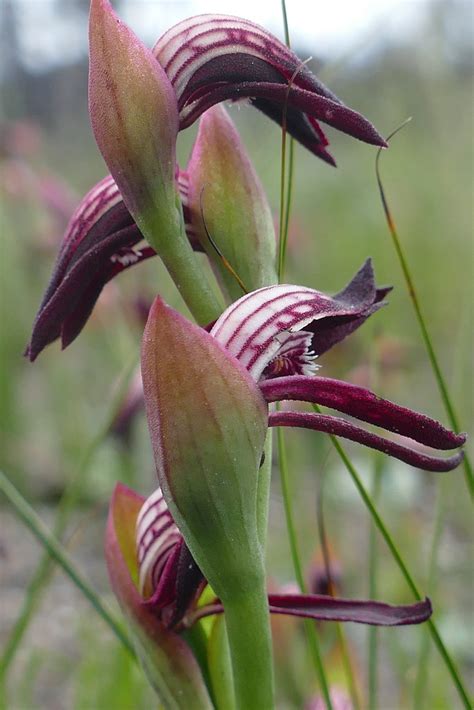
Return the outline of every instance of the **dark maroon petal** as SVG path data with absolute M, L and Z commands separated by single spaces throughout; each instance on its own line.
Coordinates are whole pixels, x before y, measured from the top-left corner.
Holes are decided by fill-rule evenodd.
M 413 604 L 395 606 L 375 601 L 341 599 L 325 595 L 286 594 L 286 595 L 270 594 L 268 598 L 270 613 L 301 617 L 322 621 L 352 622 L 380 626 L 394 626 L 419 624 L 429 619 L 432 613 L 432 607 L 429 598 Z M 218 599 L 211 604 L 201 607 L 190 613 L 186 616 L 186 625 L 190 626 L 198 620 L 207 616 L 223 613 L 223 607 Z
M 424 415 L 381 398 L 364 388 L 334 379 L 318 377 L 308 377 L 296 375 L 267 380 L 259 385 L 267 402 L 294 400 L 310 402 L 333 408 L 361 420 L 415 440 L 421 443 L 436 449 L 452 449 L 464 445 L 466 438 L 464 434 L 457 434 L 447 429 L 438 422 Z
M 25 353 L 32 362 L 48 344 L 61 337 L 63 348 L 67 347 L 78 335 L 86 323 L 103 288 L 108 281 L 126 269 L 155 255 L 155 251 L 149 246 L 137 248 L 143 238 L 126 207 L 112 177 L 108 176 L 88 192 L 74 213 L 65 232 L 50 282 L 43 298 L 34 323 L 31 339 Z M 187 174 L 179 172 L 177 177 L 178 189 L 185 205 L 187 198 Z M 199 241 L 191 231 L 189 235 L 192 246 L 202 251 Z
M 177 569 L 175 593 L 175 603 L 173 616 L 170 621 L 170 625 L 176 625 L 183 618 L 186 613 L 196 602 L 207 582 L 184 541 L 181 546 Z
M 304 329 L 313 332 L 312 350 L 317 355 L 321 355 L 359 328 L 368 318 L 387 303 L 383 300 L 393 287 L 376 287 L 372 263 L 371 259 L 367 259 L 363 265 L 348 285 L 332 298 L 342 309 L 353 310 L 352 314 L 337 315 L 333 318 L 323 319 L 308 325 Z
M 451 457 L 444 459 L 423 454 L 367 431 L 345 420 L 328 415 L 296 412 L 275 412 L 269 414 L 269 426 L 285 426 L 305 428 L 323 432 L 342 437 L 380 451 L 415 467 L 428 471 L 441 472 L 450 471 L 457 467 L 463 458 L 463 452 L 459 452 Z
M 36 317 L 30 342 L 25 353 L 32 362 L 46 346 L 62 335 L 64 348 L 77 336 L 87 320 L 104 285 L 115 275 L 135 264 L 156 254 L 150 247 L 136 251 L 132 248 L 141 240 L 141 236 L 135 224 L 100 240 L 78 258 L 74 257 L 72 267 L 68 268 L 40 309 Z
M 283 614 L 311 618 L 316 620 L 350 622 L 381 626 L 392 626 L 418 624 L 427 620 L 432 615 L 432 608 L 429 598 L 411 605 L 394 606 L 376 601 L 352 600 L 336 598 L 324 595 L 276 595 L 270 594 L 269 599 L 270 613 Z
M 181 125 L 181 129 L 186 128 L 197 120 L 202 113 L 217 103 L 228 100 L 250 99 L 252 104 L 282 126 L 285 103 L 287 102 L 287 114 L 286 127 L 288 132 L 306 147 L 329 163 L 335 165 L 334 159 L 324 148 L 329 143 L 317 121 L 319 120 L 337 129 L 362 141 L 379 146 L 385 144 L 382 138 L 369 122 L 360 114 L 330 99 L 318 96 L 294 86 L 288 90 L 286 83 L 241 82 L 237 84 L 211 84 L 205 94 L 199 93 L 199 98 L 191 104 L 192 108 Z

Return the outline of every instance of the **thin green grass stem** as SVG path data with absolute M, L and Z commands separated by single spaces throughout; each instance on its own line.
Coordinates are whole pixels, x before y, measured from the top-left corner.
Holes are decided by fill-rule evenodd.
M 278 281 L 281 283 L 283 279 L 285 266 L 287 237 L 287 227 L 289 223 L 289 209 L 287 209 L 285 196 L 288 194 L 285 190 L 286 166 L 286 121 L 284 115 L 283 120 L 281 144 L 280 190 L 279 229 L 278 252 Z M 289 177 L 292 183 L 293 177 L 289 170 Z M 286 236 L 285 234 L 286 227 Z
M 342 660 L 345 676 L 352 704 L 354 710 L 360 710 L 361 706 L 359 701 L 359 697 L 356 684 L 346 635 L 343 625 L 340 623 L 336 623 L 336 630 L 339 646 L 341 650 Z
M 283 217 L 283 230 L 280 236 L 280 242 L 279 253 L 281 256 L 279 259 L 279 270 L 278 274 L 280 282 L 284 281 L 284 277 L 289 228 L 289 224 L 293 191 L 294 161 L 294 140 L 290 136 L 288 143 L 288 166 L 286 192 L 286 204 L 285 213 Z
M 447 479 L 443 479 L 438 485 L 437 490 L 436 510 L 430 549 L 428 575 L 427 588 L 430 595 L 434 597 L 437 579 L 438 561 L 438 552 L 444 524 L 446 485 Z M 421 633 L 417 672 L 414 686 L 413 705 L 413 710 L 423 710 L 426 704 L 427 696 L 426 689 L 429 687 L 427 683 L 429 662 L 431 647 L 428 634 L 422 628 Z
M 279 224 L 278 267 L 278 280 L 281 284 L 284 278 L 286 256 L 293 187 L 294 163 L 294 142 L 291 136 L 288 142 L 288 173 L 287 175 L 286 156 L 286 140 L 287 136 L 286 121 L 288 94 L 283 108 L 282 115 L 281 159 L 280 176 L 280 201 Z M 286 46 L 291 47 L 286 6 L 285 0 L 281 0 L 281 6 L 285 39 Z M 288 90 L 293 80 L 293 76 L 289 84 Z M 286 180 L 286 196 L 285 193 L 285 178 Z
M 377 710 L 377 686 L 378 670 L 377 666 L 378 656 L 378 629 L 374 626 L 370 626 L 368 630 L 368 710 Z M 378 559 L 378 553 L 376 533 L 376 525 L 371 521 L 369 529 L 369 539 L 368 543 L 369 555 L 368 567 L 369 575 L 369 599 L 376 599 L 378 591 L 377 587 Z M 374 457 L 374 467 L 372 479 L 372 485 L 371 496 L 375 506 L 378 504 L 380 494 L 381 482 L 381 476 L 384 464 L 384 458 L 376 453 Z
M 102 426 L 90 442 L 86 449 L 77 469 L 70 479 L 58 504 L 52 534 L 57 541 L 63 537 L 70 515 L 83 489 L 85 478 L 94 457 L 102 443 L 109 433 L 119 405 L 123 398 L 131 376 L 137 365 L 137 360 L 135 355 L 132 361 L 124 368 L 116 394 L 107 412 Z M 30 623 L 32 620 L 53 573 L 55 559 L 47 548 L 42 556 L 27 588 L 23 605 L 5 645 L 3 653 L 0 659 L 0 677 L 5 677 L 9 667 L 13 661 Z
M 360 710 L 360 704 L 348 645 L 345 630 L 341 623 L 336 623 L 336 633 L 339 647 L 341 652 L 343 667 L 347 685 L 351 699 L 353 710 Z M 322 476 L 320 480 L 320 487 L 318 497 L 317 514 L 318 528 L 324 563 L 328 584 L 329 594 L 335 597 L 335 589 L 332 576 L 328 541 L 326 531 L 323 503 L 323 489 L 324 477 Z
M 363 484 L 359 475 L 339 441 L 334 435 L 330 435 L 331 440 L 353 481 L 378 530 L 384 539 L 408 586 L 417 600 L 422 600 L 423 598 L 398 549 L 393 539 L 385 525 L 369 493 Z M 468 695 L 456 666 L 443 641 L 433 620 L 429 619 L 427 623 L 433 640 L 443 660 L 460 697 L 462 703 L 466 710 L 471 710 L 471 705 Z M 312 405 L 314 412 L 321 413 L 320 408 L 316 405 Z
M 447 384 L 443 375 L 421 307 L 409 266 L 388 204 L 380 173 L 380 160 L 381 150 L 379 150 L 376 159 L 376 178 L 387 223 L 392 240 L 406 284 L 410 299 L 412 303 L 434 376 L 451 426 L 456 432 L 460 431 L 459 421 L 450 396 Z M 471 464 L 467 455 L 465 453 L 463 464 L 466 484 L 472 500 L 474 498 L 474 476 Z M 387 138 L 387 142 L 407 123 L 405 122 Z
M 283 24 L 284 28 L 285 40 L 287 47 L 291 47 L 289 31 L 288 16 L 287 18 L 286 0 L 281 0 L 281 5 Z
M 288 465 L 284 433 L 282 429 L 278 427 L 277 436 L 279 459 L 279 465 L 283 500 L 284 504 L 286 523 L 291 554 L 296 581 L 302 593 L 307 592 L 299 553 L 291 499 Z M 332 710 L 329 688 L 323 664 L 319 642 L 315 627 L 314 622 L 306 620 L 304 624 L 309 648 L 317 674 L 323 698 L 328 710 Z
M 130 654 L 135 658 L 135 653 L 131 641 L 119 622 L 107 607 L 69 557 L 67 553 L 55 537 L 48 529 L 33 509 L 9 480 L 4 473 L 0 471 L 0 489 L 10 502 L 19 518 L 29 529 L 44 548 L 48 551 L 48 555 L 56 561 L 74 584 L 91 604 L 98 614 L 108 626 L 117 638 Z M 1 665 L 0 672 L 3 676 L 5 666 Z
M 286 117 L 288 94 L 282 114 L 282 134 L 280 180 L 279 246 L 278 255 L 278 282 L 282 282 L 284 276 L 293 187 L 294 165 L 294 141 L 290 137 L 289 144 L 289 159 L 288 172 L 286 176 Z M 297 583 L 302 593 L 306 589 L 298 547 L 291 500 L 285 440 L 283 431 L 279 427 L 277 434 L 280 474 L 287 529 L 293 565 Z M 328 710 L 333 710 L 330 695 L 329 687 L 324 668 L 319 642 L 314 623 L 309 620 L 305 620 L 304 624 L 309 648 L 317 674 L 323 698 Z M 288 22 L 285 0 L 281 0 L 281 4 L 286 46 L 291 47 Z M 285 177 L 287 178 L 285 195 Z M 288 88 L 291 86 L 292 78 Z

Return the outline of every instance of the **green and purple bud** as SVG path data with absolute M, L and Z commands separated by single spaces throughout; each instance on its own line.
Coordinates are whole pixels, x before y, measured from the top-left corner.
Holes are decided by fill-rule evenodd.
M 89 87 L 89 107 L 92 126 L 97 143 L 126 205 L 141 233 L 160 256 L 187 305 L 198 322 L 204 324 L 215 318 L 221 310 L 221 304 L 195 257 L 186 235 L 181 204 L 177 188 L 176 141 L 178 129 L 178 111 L 175 93 L 165 73 L 151 52 L 115 14 L 108 0 L 91 0 L 89 32 L 90 56 Z
M 108 0 L 91 0 L 89 34 L 90 56 L 89 87 L 89 107 L 92 126 L 97 143 L 128 209 L 142 233 L 157 251 L 163 238 L 178 230 L 180 225 L 180 211 L 177 204 L 175 179 L 176 171 L 176 141 L 178 129 L 178 113 L 175 93 L 165 73 L 151 52 L 115 14 Z
M 215 106 L 204 113 L 200 120 L 198 133 L 187 169 L 189 185 L 186 215 L 207 254 L 212 262 L 232 301 L 242 296 L 242 288 L 224 263 L 229 263 L 248 292 L 277 282 L 275 263 L 275 235 L 272 215 L 265 193 L 236 129 L 223 106 Z

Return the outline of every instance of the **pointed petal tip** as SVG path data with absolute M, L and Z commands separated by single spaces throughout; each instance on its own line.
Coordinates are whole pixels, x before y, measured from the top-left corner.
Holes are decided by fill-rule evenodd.
M 22 356 L 27 359 L 30 363 L 33 363 L 37 356 L 33 351 L 31 346 L 31 342 L 30 342 L 23 351 Z
M 315 150 L 315 155 L 321 159 L 329 165 L 335 168 L 337 168 L 337 163 L 331 153 L 323 148 L 318 148 L 320 149 Z

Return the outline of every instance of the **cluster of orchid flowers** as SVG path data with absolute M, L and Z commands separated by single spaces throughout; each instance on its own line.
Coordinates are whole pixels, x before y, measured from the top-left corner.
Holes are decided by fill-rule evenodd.
M 219 102 L 244 99 L 277 122 L 317 157 L 334 164 L 320 121 L 368 143 L 383 146 L 384 141 L 369 122 L 334 96 L 287 47 L 258 25 L 239 18 L 208 14 L 186 20 L 167 31 L 150 52 L 115 15 L 108 0 L 92 0 L 90 20 L 90 112 L 95 138 L 111 173 L 87 193 L 69 222 L 51 280 L 36 317 L 27 354 L 32 361 L 56 338 L 67 347 L 83 329 L 105 284 L 116 275 L 152 256 L 160 255 L 197 323 L 193 324 L 157 297 L 150 310 L 142 345 L 142 382 L 135 393 L 136 402 L 145 404 L 159 485 L 147 500 L 119 483 L 112 497 L 106 539 L 106 557 L 112 586 L 131 625 L 142 663 L 164 707 L 201 708 L 220 706 L 199 649 L 208 618 L 224 615 L 237 708 L 273 707 L 269 613 L 380 625 L 419 624 L 432 614 L 429 599 L 406 607 L 313 594 L 267 594 L 264 560 L 270 471 L 269 432 L 275 426 L 302 427 L 341 436 L 429 471 L 450 471 L 462 460 L 461 450 L 447 458 L 423 452 L 423 446 L 445 451 L 463 446 L 465 439 L 432 419 L 381 398 L 361 387 L 318 375 L 318 358 L 354 331 L 383 306 L 390 288 L 376 288 L 371 262 L 367 261 L 344 289 L 332 297 L 308 287 L 276 284 L 274 223 L 263 190 L 229 117 Z M 398 435 L 394 438 L 380 436 L 340 416 L 272 408 L 272 403 L 287 400 L 321 405 Z M 176 134 L 200 118 L 199 131 L 186 172 L 176 167 Z M 221 299 L 193 252 L 206 251 L 221 289 Z

